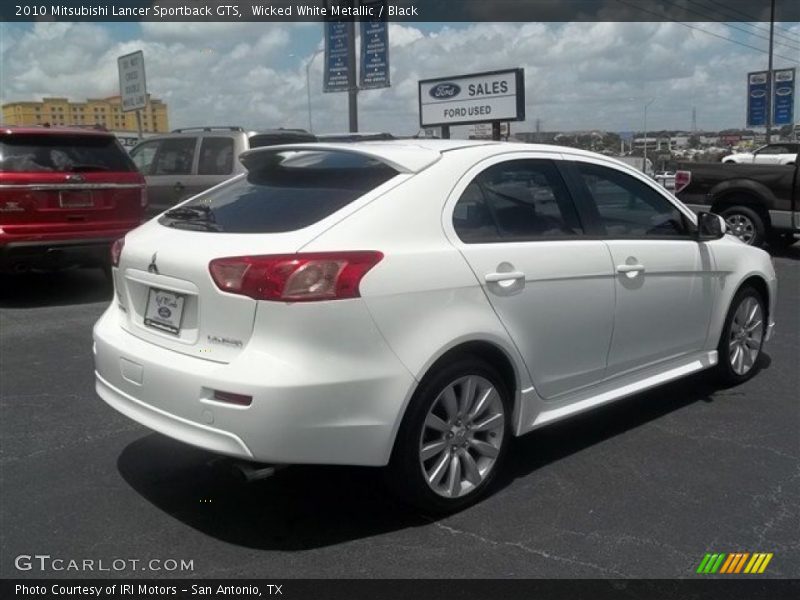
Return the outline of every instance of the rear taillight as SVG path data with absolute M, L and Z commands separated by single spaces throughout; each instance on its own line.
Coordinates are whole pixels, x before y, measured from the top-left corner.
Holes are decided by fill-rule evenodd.
M 383 258 L 383 254 L 375 251 L 354 251 L 350 252 L 310 253 L 222 258 L 211 261 L 209 269 L 215 284 L 223 291 L 234 294 L 244 295 L 259 300 L 294 302 L 332 300 L 360 297 L 359 285 L 365 274 Z
M 112 266 L 117 267 L 119 263 L 121 255 L 124 245 L 124 238 L 120 238 L 113 242 L 111 249 L 111 260 Z
M 674 192 L 676 195 L 688 186 L 691 182 L 691 171 L 686 171 L 680 170 L 675 173 L 675 187 Z

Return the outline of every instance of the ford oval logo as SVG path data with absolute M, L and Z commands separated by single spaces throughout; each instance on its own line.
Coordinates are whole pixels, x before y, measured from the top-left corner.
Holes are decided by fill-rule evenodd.
M 751 92 L 751 96 L 754 98 L 760 98 L 766 96 L 766 91 L 764 90 L 755 90 Z
M 430 96 L 435 99 L 448 99 L 453 98 L 459 95 L 461 91 L 460 86 L 454 83 L 446 82 L 448 83 L 439 83 L 432 87 L 429 92 Z
M 776 93 L 778 96 L 787 96 L 792 94 L 793 92 L 793 88 L 789 87 L 785 87 L 781 88 L 777 88 Z

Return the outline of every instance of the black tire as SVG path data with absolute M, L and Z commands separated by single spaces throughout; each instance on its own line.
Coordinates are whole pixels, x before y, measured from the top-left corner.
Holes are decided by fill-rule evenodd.
M 447 514 L 461 510 L 475 503 L 488 494 L 505 457 L 512 436 L 511 425 L 512 402 L 506 385 L 501 375 L 490 364 L 473 355 L 464 355 L 430 373 L 423 379 L 410 402 L 396 438 L 390 463 L 385 470 L 388 486 L 403 500 L 429 514 Z M 456 497 L 445 497 L 434 491 L 424 475 L 420 455 L 421 444 L 425 422 L 432 407 L 444 390 L 459 379 L 468 376 L 477 376 L 489 381 L 498 393 L 503 409 L 503 430 L 498 453 L 494 463 L 481 482 L 464 495 Z
M 760 358 L 767 326 L 767 316 L 765 300 L 755 288 L 746 285 L 736 293 L 729 308 L 717 348 L 718 354 L 718 364 L 716 368 L 717 375 L 721 383 L 725 385 L 737 385 L 746 381 L 755 375 L 758 370 L 758 363 Z M 757 349 L 757 354 L 750 369 L 743 373 L 736 372 L 731 355 L 732 331 L 737 312 L 748 299 L 753 299 L 759 306 L 761 317 L 761 334 Z
M 728 232 L 737 237 L 749 245 L 760 247 L 765 243 L 766 229 L 763 217 L 754 210 L 746 206 L 736 205 L 727 207 L 720 211 L 719 214 L 724 217 L 728 226 Z M 739 224 L 742 225 L 741 229 L 738 228 Z

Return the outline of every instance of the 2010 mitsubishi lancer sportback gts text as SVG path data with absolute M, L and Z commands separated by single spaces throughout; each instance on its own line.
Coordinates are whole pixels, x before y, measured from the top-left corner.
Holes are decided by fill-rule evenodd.
M 455 511 L 486 494 L 513 436 L 704 369 L 712 369 L 728 383 L 740 383 L 755 374 L 763 343 L 771 337 L 777 280 L 768 254 L 725 234 L 725 221 L 709 212 L 696 215 L 648 177 L 613 159 L 569 148 L 486 142 L 410 140 L 403 141 L 277 146 L 247 151 L 240 157 L 248 172 L 190 199 L 127 234 L 113 247 L 115 298 L 94 329 L 97 393 L 112 407 L 156 431 L 208 450 L 250 461 L 386 466 L 389 481 L 411 502 L 430 511 Z

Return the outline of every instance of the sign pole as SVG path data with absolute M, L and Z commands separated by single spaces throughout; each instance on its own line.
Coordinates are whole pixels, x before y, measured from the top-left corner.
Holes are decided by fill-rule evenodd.
M 141 141 L 143 138 L 143 129 L 142 124 L 141 111 L 140 110 L 136 110 L 136 116 L 138 136 L 138 140 Z
M 769 37 L 769 57 L 768 64 L 767 87 L 766 130 L 766 143 L 770 144 L 772 140 L 772 131 L 773 111 L 772 107 L 773 99 L 774 74 L 773 69 L 774 39 L 775 11 L 775 0 L 771 0 L 770 32 Z
M 348 79 L 349 83 L 348 96 L 349 130 L 352 133 L 358 132 L 358 88 L 356 70 L 356 50 L 355 37 L 356 33 L 355 24 L 355 20 L 351 20 L 348 24 L 348 56 L 350 57 L 348 63 Z

